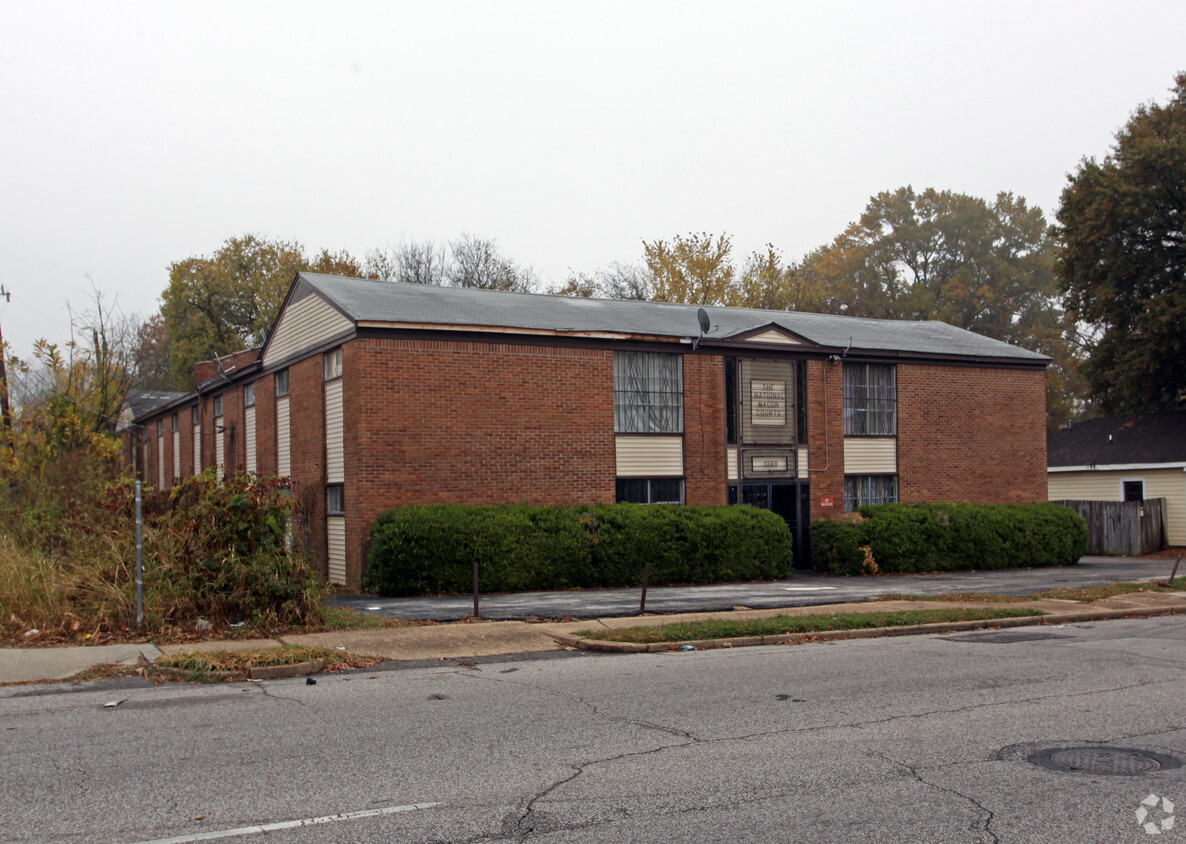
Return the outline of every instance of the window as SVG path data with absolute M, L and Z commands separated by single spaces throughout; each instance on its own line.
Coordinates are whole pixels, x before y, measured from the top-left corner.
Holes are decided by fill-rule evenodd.
M 808 442 L 807 370 L 806 361 L 800 359 L 796 364 L 796 404 L 797 420 L 796 431 L 798 444 L 806 446 Z
M 615 433 L 682 433 L 683 425 L 682 356 L 675 354 L 643 352 L 614 352 Z
M 200 425 L 200 409 L 199 405 L 194 405 L 191 409 L 191 421 L 194 426 Z
M 897 503 L 898 498 L 897 489 L 897 477 L 893 475 L 866 475 L 862 476 L 845 476 L 845 511 L 853 511 L 867 505 Z
M 342 349 L 339 347 L 324 354 L 324 379 L 328 381 L 342 376 Z
M 726 418 L 726 444 L 738 444 L 738 362 L 736 357 L 724 357 L 725 371 L 724 375 Z
M 170 418 L 171 430 L 172 432 L 176 432 L 179 430 L 178 419 L 178 413 L 173 413 Z
M 275 377 L 276 397 L 288 396 L 289 392 L 289 370 L 286 368 L 276 372 Z
M 677 478 L 639 479 L 618 478 L 616 484 L 616 499 L 618 503 L 626 502 L 646 504 L 683 504 L 683 479 Z
M 223 416 L 223 395 L 214 396 L 213 403 L 213 414 L 215 417 L 219 417 Z
M 244 407 L 251 407 L 255 405 L 255 396 L 254 383 L 243 386 Z
M 327 515 L 344 515 L 344 485 L 340 483 L 326 484 L 326 509 Z
M 845 436 L 896 436 L 896 371 L 894 365 L 874 364 L 845 364 L 843 370 L 843 385 Z
M 1139 502 L 1145 500 L 1145 483 L 1143 479 L 1138 480 L 1127 480 L 1122 482 L 1122 487 L 1123 501 L 1128 502 Z

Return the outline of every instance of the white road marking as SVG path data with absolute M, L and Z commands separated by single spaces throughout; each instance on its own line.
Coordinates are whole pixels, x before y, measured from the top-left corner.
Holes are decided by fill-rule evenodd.
M 827 591 L 836 589 L 839 587 L 827 586 L 822 586 L 818 587 L 783 587 L 785 591 L 797 591 L 801 592 L 816 591 Z
M 140 842 L 138 844 L 188 844 L 195 842 L 250 835 L 264 834 L 274 831 L 388 815 L 426 809 L 442 805 L 440 802 L 429 802 L 344 813 L 333 815 L 277 822 L 255 826 L 195 833 L 186 835 Z

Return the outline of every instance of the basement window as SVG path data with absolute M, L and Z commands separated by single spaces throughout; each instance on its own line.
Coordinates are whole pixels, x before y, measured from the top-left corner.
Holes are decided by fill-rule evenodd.
M 898 503 L 897 475 L 851 475 L 845 477 L 845 511 L 854 511 L 863 506 L 881 504 Z
M 344 515 L 344 484 L 340 483 L 326 484 L 326 511 L 327 515 Z
M 616 501 L 620 503 L 661 504 L 684 504 L 684 483 L 682 478 L 658 478 L 650 479 L 628 478 L 618 478 L 616 482 Z

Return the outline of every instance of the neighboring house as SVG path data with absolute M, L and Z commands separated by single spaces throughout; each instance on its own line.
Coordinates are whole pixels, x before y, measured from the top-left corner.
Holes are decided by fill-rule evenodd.
M 704 504 L 743 503 L 773 509 L 786 518 L 795 537 L 798 564 L 807 563 L 809 521 L 874 502 L 1027 502 L 1045 499 L 1045 369 L 1049 358 L 941 323 L 858 319 L 831 315 L 710 307 L 702 337 L 695 305 L 573 298 L 401 284 L 303 273 L 296 276 L 265 346 L 200 366 L 198 390 L 136 418 L 147 440 L 145 478 L 171 481 L 212 465 L 289 477 L 308 519 L 302 535 L 333 581 L 359 587 L 368 527 L 383 508 L 414 503 L 567 503 L 623 501 Z
M 162 486 L 181 475 L 180 466 L 175 466 L 170 470 L 170 463 L 163 450 L 166 446 L 167 439 L 163 434 L 163 422 L 159 418 L 157 436 L 148 436 L 151 432 L 133 424 L 133 420 L 153 415 L 155 411 L 189 395 L 182 392 L 131 390 L 126 396 L 117 421 L 116 434 L 120 437 L 122 462 L 144 480 Z M 155 445 L 158 450 L 157 459 L 153 461 L 148 451 Z M 144 468 L 151 466 L 155 469 L 155 474 L 149 474 Z
M 1076 423 L 1047 437 L 1048 495 L 1050 500 L 1138 501 L 1153 498 L 1166 498 L 1166 539 L 1171 546 L 1186 546 L 1186 410 L 1102 417 Z

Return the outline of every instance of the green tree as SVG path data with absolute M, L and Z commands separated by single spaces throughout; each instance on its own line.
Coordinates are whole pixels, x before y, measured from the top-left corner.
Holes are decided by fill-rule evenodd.
M 332 253 L 326 250 L 311 258 L 306 258 L 301 243 L 278 240 L 273 241 L 249 234 L 228 239 L 212 256 L 190 257 L 169 266 L 170 282 L 162 296 L 161 312 L 169 350 L 169 368 L 174 385 L 192 386 L 192 370 L 196 363 L 261 343 L 271 327 L 296 272 L 303 270 L 357 276 L 363 272 L 347 252 Z
M 1117 135 L 1114 145 L 1102 163 L 1090 158 L 1082 161 L 1064 189 L 1058 214 L 1059 266 L 1067 310 L 1096 329 L 1097 335 L 1082 369 L 1093 400 L 1105 413 L 1186 407 L 1186 129 L 1186 72 L 1177 74 L 1168 104 L 1140 104 Z
M 831 243 L 809 254 L 798 268 L 818 310 L 861 317 L 941 321 L 1051 356 L 1054 361 L 1047 375 L 1048 424 L 1053 427 L 1066 423 L 1081 393 L 1077 372 L 1080 348 L 1074 321 L 1060 308 L 1054 264 L 1054 244 L 1042 211 L 1009 193 L 1000 193 L 991 204 L 977 197 L 931 189 L 918 193 L 906 187 L 874 196 L 862 215 Z

